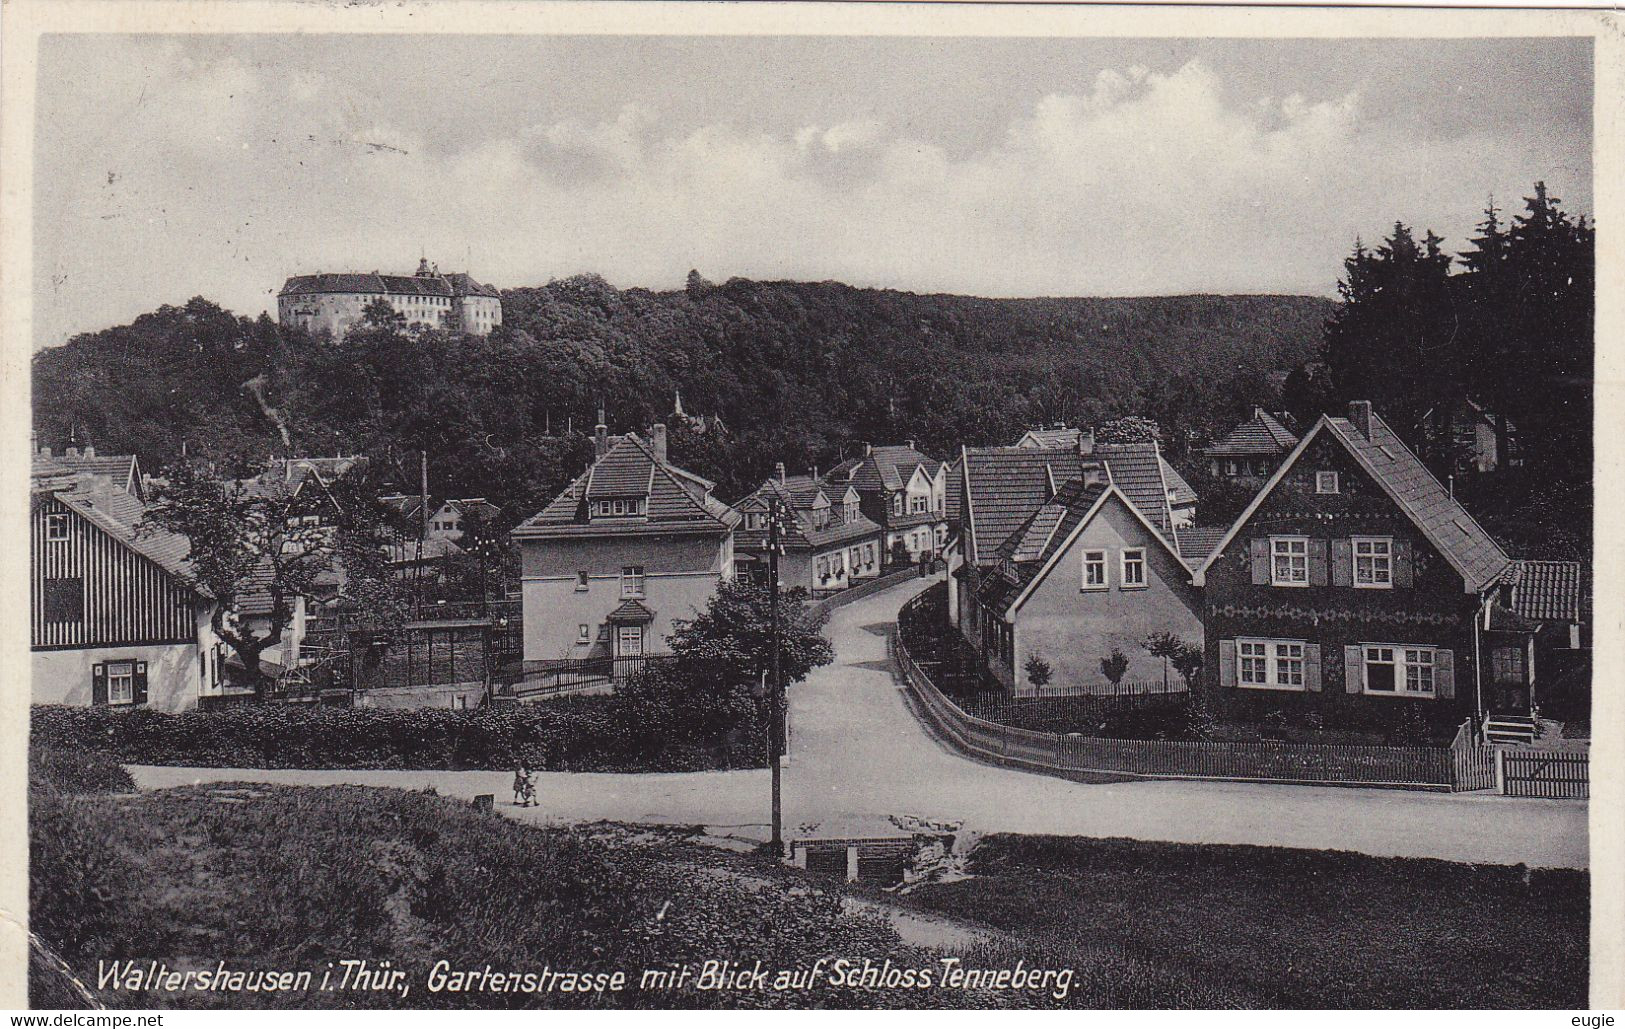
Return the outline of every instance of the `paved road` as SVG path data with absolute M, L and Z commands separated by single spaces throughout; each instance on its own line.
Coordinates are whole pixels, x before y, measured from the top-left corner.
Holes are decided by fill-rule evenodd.
M 785 823 L 858 821 L 896 814 L 962 823 L 967 829 L 1351 850 L 1381 856 L 1429 857 L 1481 863 L 1588 867 L 1587 816 L 1585 803 L 1383 790 L 1170 781 L 1082 784 L 970 761 L 943 747 L 918 724 L 887 666 L 884 632 L 900 605 L 925 585 L 921 582 L 902 585 L 836 610 L 829 624 L 837 661 L 790 689 L 791 761 L 785 771 Z M 132 769 L 139 786 L 154 788 L 204 781 L 255 781 L 298 784 L 353 784 L 417 788 L 432 785 L 442 794 L 460 796 L 495 792 L 504 811 L 528 820 L 566 822 L 604 819 L 734 826 L 738 835 L 765 836 L 767 777 L 766 771 L 656 774 L 538 773 L 539 808 L 509 807 L 511 772 L 280 771 L 141 767 Z

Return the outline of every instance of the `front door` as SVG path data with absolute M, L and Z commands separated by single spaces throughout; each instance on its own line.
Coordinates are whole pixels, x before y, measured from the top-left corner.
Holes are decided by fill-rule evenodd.
M 621 626 L 618 630 L 618 652 L 617 656 L 625 658 L 630 657 L 641 657 L 643 650 L 643 626 Z

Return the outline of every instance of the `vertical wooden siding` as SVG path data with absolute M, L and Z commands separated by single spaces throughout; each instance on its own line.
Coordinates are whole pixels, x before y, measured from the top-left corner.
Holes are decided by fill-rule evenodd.
M 36 506 L 30 520 L 30 587 L 31 645 L 34 649 L 186 642 L 196 639 L 193 592 L 163 568 L 133 550 L 69 506 L 53 498 Z M 83 608 L 80 622 L 46 620 L 45 581 L 58 578 L 83 580 Z M 68 540 L 46 541 L 47 514 L 68 514 Z

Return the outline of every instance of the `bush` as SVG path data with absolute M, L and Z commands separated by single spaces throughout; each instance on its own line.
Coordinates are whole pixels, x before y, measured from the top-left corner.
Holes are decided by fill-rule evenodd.
M 134 782 L 121 764 L 109 753 L 75 747 L 49 747 L 31 746 L 29 754 L 30 764 L 30 785 L 48 785 L 66 794 L 87 794 L 135 792 Z
M 510 769 L 522 760 L 535 769 L 571 771 L 658 771 L 729 767 L 761 767 L 764 755 L 757 749 L 730 746 L 728 736 L 715 723 L 697 726 L 671 720 L 655 734 L 636 721 L 633 707 L 612 696 L 569 697 L 519 708 L 464 710 L 254 706 L 174 714 L 145 710 L 43 706 L 33 708 L 32 741 L 37 749 L 66 748 L 103 754 L 127 763 L 208 767 L 398 769 Z

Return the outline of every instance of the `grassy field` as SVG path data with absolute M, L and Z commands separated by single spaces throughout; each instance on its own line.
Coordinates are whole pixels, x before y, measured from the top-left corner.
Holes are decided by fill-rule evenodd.
M 323 970 L 348 958 L 391 963 L 413 983 L 409 994 L 348 990 L 244 993 L 99 990 L 102 1001 L 117 1007 L 742 1007 L 886 1007 L 1584 1006 L 1587 878 L 1419 862 L 1267 850 L 1022 837 L 990 837 L 973 856 L 974 878 L 885 899 L 1005 930 L 961 956 L 969 967 L 1071 968 L 1076 976 L 1063 1002 L 1041 993 L 832 987 L 784 992 L 641 991 L 641 971 L 725 959 L 795 970 L 822 959 L 890 960 L 896 968 L 939 968 L 940 954 L 903 943 L 886 920 L 843 910 L 843 893 L 881 893 L 816 881 L 753 857 L 694 844 L 680 828 L 532 828 L 434 795 L 356 788 L 198 787 L 147 794 L 122 793 L 115 774 L 82 775 L 77 761 L 37 767 L 31 797 L 31 911 L 37 933 L 93 988 L 99 960 L 162 961 L 172 969 Z M 460 968 L 630 974 L 624 992 L 431 993 L 426 975 L 440 959 Z M 32 996 L 38 1006 L 82 1006 L 42 975 Z
M 909 902 L 1011 931 L 1045 949 L 1073 952 L 1080 962 L 1099 950 L 1148 961 L 1181 982 L 1210 984 L 1246 1006 L 1328 1008 L 1580 1008 L 1587 1004 L 1589 878 L 1584 872 L 1497 867 L 1256 847 L 1187 845 L 1052 837 L 994 836 L 981 841 L 970 862 L 974 878 L 917 889 Z

